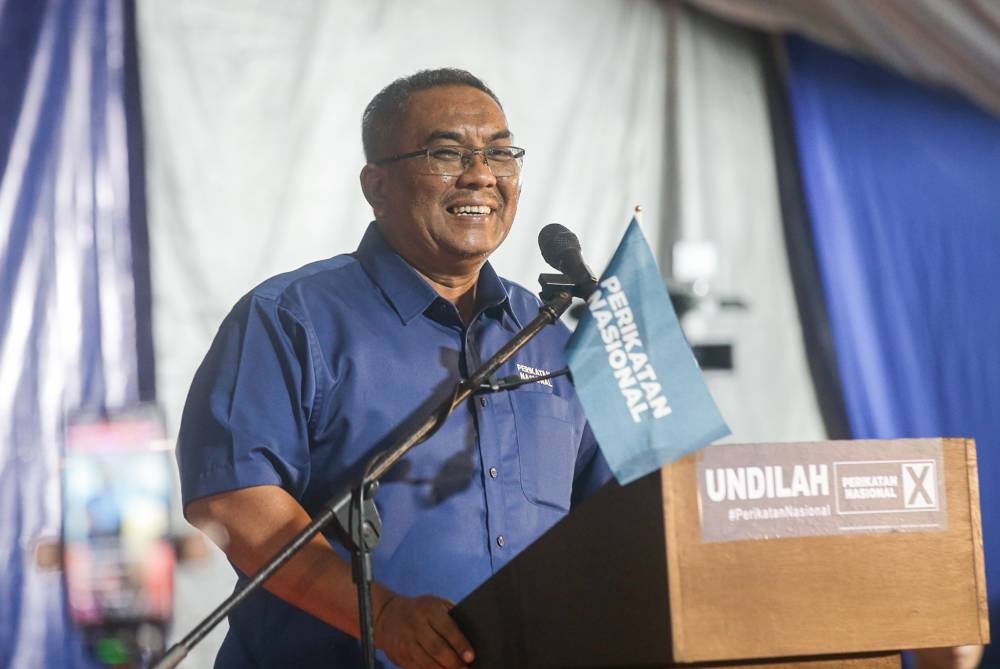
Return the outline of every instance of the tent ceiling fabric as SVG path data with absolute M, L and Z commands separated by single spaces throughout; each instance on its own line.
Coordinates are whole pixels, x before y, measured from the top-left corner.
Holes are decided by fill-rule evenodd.
M 728 20 L 772 32 L 797 32 L 841 51 L 874 59 L 913 79 L 950 87 L 962 93 L 995 115 L 1000 115 L 1000 3 L 990 0 L 878 0 L 860 2 L 846 2 L 842 0 L 759 0 L 752 2 L 737 0 L 685 0 L 691 4 Z

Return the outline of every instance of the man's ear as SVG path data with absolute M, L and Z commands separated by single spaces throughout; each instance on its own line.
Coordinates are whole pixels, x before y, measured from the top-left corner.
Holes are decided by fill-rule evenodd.
M 360 174 L 360 181 L 362 190 L 366 199 L 372 208 L 376 219 L 381 218 L 384 212 L 386 182 L 384 169 L 378 166 L 369 163 L 364 166 Z

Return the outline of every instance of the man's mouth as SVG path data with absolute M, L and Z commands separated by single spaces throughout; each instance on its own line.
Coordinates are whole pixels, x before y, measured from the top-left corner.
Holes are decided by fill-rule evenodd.
M 453 214 L 460 216 L 478 216 L 489 215 L 493 211 L 491 207 L 484 205 L 458 205 L 456 206 L 448 207 L 448 211 Z

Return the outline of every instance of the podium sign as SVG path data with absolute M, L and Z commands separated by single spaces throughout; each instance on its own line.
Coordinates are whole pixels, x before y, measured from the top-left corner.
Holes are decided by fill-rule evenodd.
M 707 450 L 696 465 L 701 516 L 701 538 L 702 542 L 903 531 L 945 531 L 948 525 L 945 488 L 943 450 L 941 440 L 928 439 L 899 442 L 873 441 L 828 442 L 822 449 L 812 444 L 757 444 L 723 445 Z
M 709 446 L 623 488 L 612 481 L 463 601 L 452 612 L 478 651 L 477 667 L 668 667 L 697 662 L 710 666 L 741 666 L 743 661 L 783 667 L 898 667 L 898 649 L 988 643 L 989 637 L 974 441 L 963 439 L 901 440 Z

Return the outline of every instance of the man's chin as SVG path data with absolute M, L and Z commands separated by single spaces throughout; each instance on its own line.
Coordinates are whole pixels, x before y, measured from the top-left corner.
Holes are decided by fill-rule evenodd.
M 460 246 L 450 250 L 450 255 L 455 258 L 465 261 L 486 261 L 496 248 L 491 248 Z
M 453 256 L 469 259 L 473 259 L 477 258 L 485 260 L 498 248 L 502 241 L 502 238 L 494 235 L 475 235 L 475 236 L 455 241 L 448 250 Z

